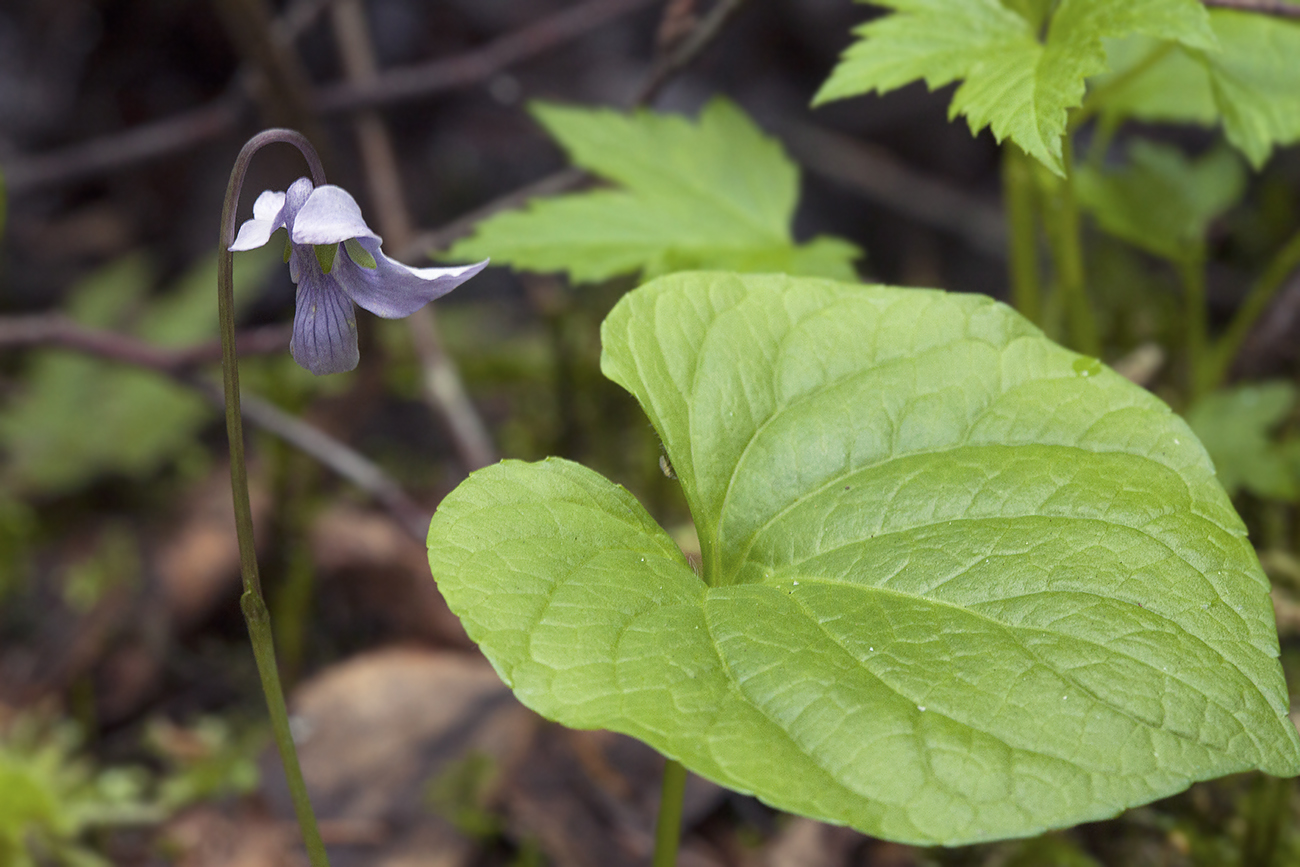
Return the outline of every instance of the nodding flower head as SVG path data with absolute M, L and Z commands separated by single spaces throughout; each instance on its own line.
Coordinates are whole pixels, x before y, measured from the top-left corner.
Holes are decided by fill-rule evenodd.
M 265 245 L 280 227 L 288 233 L 286 257 L 298 293 L 290 351 L 299 364 L 316 375 L 348 371 L 356 367 L 359 358 L 354 303 L 384 318 L 405 318 L 427 303 L 447 293 L 483 269 L 489 262 L 450 268 L 411 268 L 386 257 L 380 249 L 381 238 L 368 228 L 352 195 L 333 184 L 316 187 L 305 177 L 294 182 L 286 192 L 264 191 L 254 203 L 253 218 L 243 223 L 230 251 L 244 251 Z

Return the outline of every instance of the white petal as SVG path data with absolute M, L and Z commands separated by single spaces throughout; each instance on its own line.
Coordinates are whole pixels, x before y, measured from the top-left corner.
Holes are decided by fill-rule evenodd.
M 339 243 L 350 238 L 369 238 L 378 241 L 379 237 L 369 229 L 363 218 L 359 207 L 351 195 L 341 188 L 333 185 L 324 185 L 313 190 L 296 215 L 293 224 L 292 243 L 318 245 Z
M 232 251 L 246 251 L 265 245 L 276 230 L 285 226 L 283 211 L 285 193 L 267 190 L 261 193 L 255 202 L 253 209 L 254 217 L 242 224 L 235 240 L 228 249 Z
M 276 217 L 284 205 L 285 193 L 269 190 L 262 192 L 254 202 L 253 211 L 254 218 L 260 220 L 270 220 Z

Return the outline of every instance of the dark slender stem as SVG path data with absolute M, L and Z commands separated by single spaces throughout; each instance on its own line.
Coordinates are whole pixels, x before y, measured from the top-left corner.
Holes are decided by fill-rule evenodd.
M 1300 6 L 1286 0 L 1202 0 L 1206 6 L 1229 9 L 1287 18 L 1300 19 Z
M 746 0 L 718 0 L 706 16 L 670 51 L 656 62 L 646 80 L 642 83 L 633 99 L 633 105 L 640 106 L 649 105 L 669 80 L 693 61 L 716 37 L 727 23 L 744 4 Z
M 310 168 L 314 185 L 325 184 L 324 170 L 313 146 L 300 134 L 290 130 L 270 129 L 255 136 L 241 149 L 232 170 L 222 210 L 218 260 L 218 298 L 227 429 L 230 450 L 232 493 L 244 591 L 241 602 L 286 779 L 312 867 L 328 867 L 328 860 L 306 789 L 288 721 L 288 715 L 277 668 L 270 619 L 262 592 L 256 556 L 244 447 L 235 336 L 233 285 L 233 255 L 229 249 L 234 240 L 239 194 L 249 164 L 254 154 L 268 143 L 283 142 L 299 148 Z
M 1205 256 L 1203 249 L 1176 264 L 1185 291 L 1185 346 L 1189 402 L 1193 402 L 1203 394 L 1206 380 L 1206 347 L 1208 340 L 1208 317 L 1205 274 Z
M 1300 265 L 1300 231 L 1297 231 L 1274 257 L 1253 286 L 1224 333 L 1215 346 L 1207 362 L 1204 383 L 1206 389 L 1210 390 L 1221 385 L 1252 328 L 1286 280 Z
M 668 759 L 664 767 L 659 814 L 656 827 L 654 856 L 651 867 L 672 867 L 676 864 L 680 835 L 681 820 L 687 772 L 682 764 L 674 760 Z

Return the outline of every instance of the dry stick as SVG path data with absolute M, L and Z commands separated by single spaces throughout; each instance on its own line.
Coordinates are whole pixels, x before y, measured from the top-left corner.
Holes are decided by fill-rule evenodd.
M 498 39 L 481 49 L 447 59 L 381 72 L 372 81 L 348 83 L 321 88 L 316 99 L 316 108 L 326 114 L 376 106 L 385 106 L 475 84 L 491 77 L 506 68 L 578 37 L 606 23 L 651 4 L 655 0 L 588 0 Z
M 1300 5 L 1284 0 L 1203 0 L 1204 4 L 1209 7 L 1222 8 L 1287 18 L 1300 19 Z
M 312 109 L 310 80 L 296 53 L 290 50 L 290 43 L 280 37 L 263 0 L 220 0 L 216 4 L 238 49 L 262 75 L 264 87 L 256 88 L 267 118 L 300 131 L 321 150 L 326 144 L 324 130 Z
M 221 345 L 219 340 L 175 348 L 157 346 L 120 333 L 86 327 L 63 314 L 51 313 L 0 317 L 0 349 L 29 346 L 55 346 L 135 365 L 171 375 L 184 373 L 204 364 L 221 361 Z M 237 349 L 243 355 L 266 355 L 282 352 L 289 341 L 292 326 L 278 325 L 247 330 L 237 335 Z
M 994 259 L 1004 259 L 1007 255 L 1006 227 L 1000 208 L 909 167 L 887 150 L 796 119 L 780 119 L 774 127 L 798 163 L 859 193 L 869 200 L 930 226 L 951 233 L 964 241 L 972 248 Z
M 672 49 L 655 63 L 649 74 L 633 98 L 633 105 L 639 106 L 648 105 L 671 78 L 691 63 L 720 32 L 726 24 L 744 4 L 747 0 L 718 0 L 706 16 Z
M 362 91 L 346 85 L 320 88 L 311 98 L 312 107 L 326 115 L 420 98 L 476 84 L 515 64 L 541 54 L 649 4 L 652 0 L 593 0 L 544 19 L 517 32 L 500 37 L 484 47 L 435 62 L 387 71 Z M 240 121 L 247 99 L 242 88 L 205 106 L 151 123 L 36 156 L 23 156 L 7 161 L 5 176 L 10 194 L 90 177 L 191 148 L 228 132 Z M 278 29 L 280 42 L 292 36 L 304 15 L 291 9 L 285 16 L 289 21 Z M 309 12 L 320 0 L 303 0 Z
M 0 347 L 52 346 L 153 371 L 202 393 L 217 409 L 225 405 L 219 387 L 196 373 L 197 366 L 220 359 L 220 342 L 175 349 L 159 347 L 124 334 L 86 327 L 61 314 L 40 314 L 27 316 L 0 317 Z M 369 459 L 312 425 L 286 413 L 259 397 L 244 393 L 242 404 L 243 416 L 250 422 L 305 452 L 377 500 L 416 541 L 424 542 L 431 514 L 403 492 L 401 486 Z M 287 342 L 287 329 L 278 326 L 244 332 L 236 338 L 241 355 L 280 353 Z
M 477 223 L 499 212 L 520 207 L 531 198 L 566 192 L 592 180 L 592 176 L 583 170 L 571 167 L 553 173 L 502 196 L 442 227 L 416 236 L 408 247 L 401 251 L 405 258 L 430 257 L 433 252 L 444 249 L 456 240 L 470 233 Z M 707 16 L 676 43 L 676 47 L 654 64 L 631 101 L 631 106 L 643 106 L 653 99 L 668 80 L 687 66 L 720 32 L 724 25 L 739 9 L 746 0 L 719 0 Z
M 497 457 L 489 432 L 468 396 L 454 361 L 445 349 L 437 328 L 436 315 L 432 305 L 426 305 L 408 318 L 415 349 L 420 359 L 425 395 L 434 410 L 444 421 L 454 443 L 459 460 L 468 472 L 494 463 Z M 353 120 L 368 184 L 382 234 L 400 251 L 409 246 L 413 231 L 393 144 L 378 110 L 369 108 L 359 112 Z M 365 14 L 359 0 L 336 0 L 331 9 L 334 34 L 350 84 L 366 87 L 379 77 Z

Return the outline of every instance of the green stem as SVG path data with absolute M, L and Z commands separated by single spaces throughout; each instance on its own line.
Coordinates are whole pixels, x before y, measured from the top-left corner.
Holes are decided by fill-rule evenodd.
M 1066 174 L 1055 186 L 1049 224 L 1057 288 L 1067 315 L 1067 331 L 1073 349 L 1100 358 L 1101 350 L 1097 326 L 1087 295 L 1082 250 L 1080 211 L 1075 193 L 1072 141 L 1067 135 L 1063 144 L 1063 162 Z
M 1175 42 L 1167 41 L 1156 46 L 1140 61 L 1089 92 L 1082 106 L 1072 113 L 1068 129 L 1072 133 L 1099 111 L 1109 97 L 1152 68 L 1167 56 L 1176 46 Z
M 1206 374 L 1206 346 L 1208 339 L 1208 318 L 1205 273 L 1204 252 L 1200 251 L 1176 263 L 1185 292 L 1185 345 L 1189 394 L 1189 403 L 1194 401 L 1204 393 Z
M 311 867 L 329 867 L 324 845 L 310 804 L 289 725 L 287 709 L 279 678 L 269 614 L 263 597 L 255 550 L 244 446 L 235 337 L 233 285 L 233 255 L 229 249 L 234 240 L 239 193 L 251 158 L 262 147 L 275 141 L 297 146 L 308 163 L 316 186 L 326 183 L 321 162 L 307 139 L 292 130 L 272 129 L 256 135 L 243 146 L 233 166 L 222 210 L 218 262 L 218 299 L 227 430 L 230 448 L 232 493 L 244 591 L 241 601 L 277 745 Z
M 1219 387 L 1226 378 L 1230 368 L 1253 326 L 1290 274 L 1300 267 L 1300 231 L 1296 232 L 1273 258 L 1263 273 L 1254 284 L 1207 360 L 1204 383 L 1207 390 Z
M 678 761 L 668 759 L 665 764 L 662 783 L 660 807 L 656 828 L 655 845 L 652 867 L 672 867 L 676 864 L 680 836 L 682 812 L 687 771 Z
M 1011 282 L 1011 295 L 1014 307 L 1025 317 L 1041 327 L 1041 287 L 1038 245 L 1038 226 L 1037 199 L 1032 167 L 1021 150 L 1009 141 L 1002 146 L 1002 173 L 1004 204 L 1008 221 L 1009 263 Z

